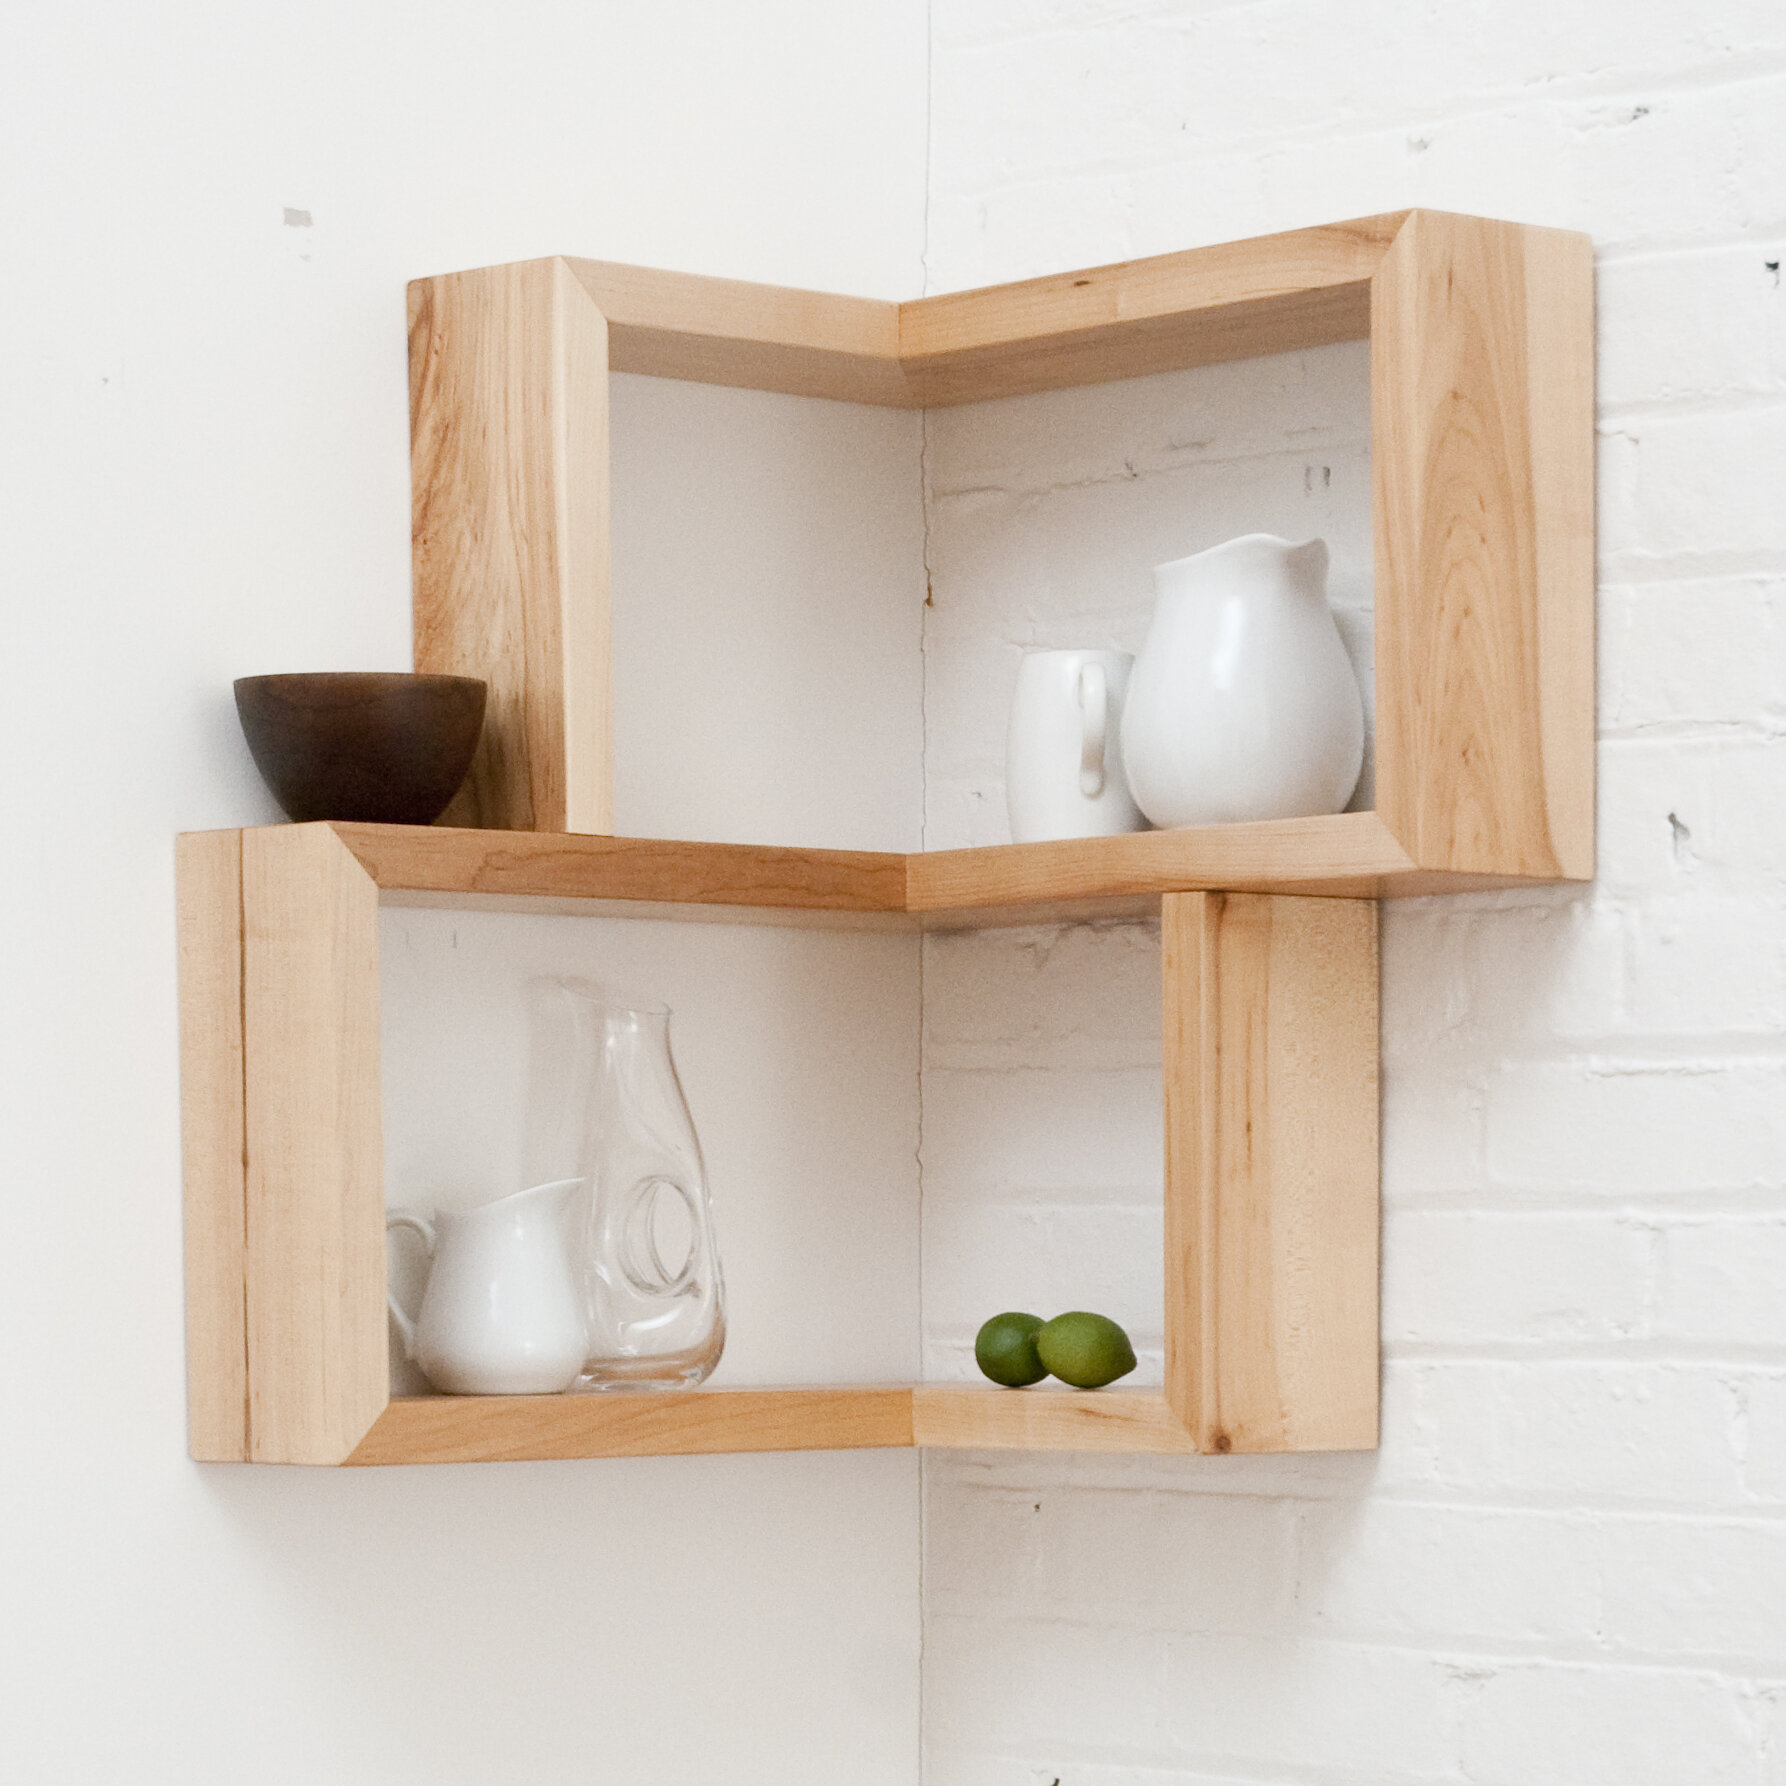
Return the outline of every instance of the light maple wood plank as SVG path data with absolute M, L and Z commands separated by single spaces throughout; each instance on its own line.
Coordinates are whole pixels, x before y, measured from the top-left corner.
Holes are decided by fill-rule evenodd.
M 906 1386 L 668 1391 L 654 1393 L 459 1398 L 426 1397 L 392 1400 L 348 1461 L 355 1466 L 820 1449 L 903 1448 L 912 1445 L 912 1391 Z
M 1537 559 L 1540 744 L 1548 830 L 1557 871 L 1571 879 L 1588 880 L 1595 875 L 1597 688 L 1596 379 L 1595 276 L 1591 238 L 1572 232 L 1526 229 L 1521 231 L 1526 301 L 1527 358 L 1535 404 L 1531 448 Z
M 1388 877 L 1412 867 L 1406 855 L 1371 812 L 1301 819 L 920 853 L 908 858 L 909 901 L 913 911 L 938 913 L 1046 900 L 1099 899 L 1197 888 L 1264 887 L 1356 897 L 1378 895 Z
M 1593 873 L 1594 633 L 1593 278 L 1590 240 L 1578 234 L 1429 212 L 1411 214 L 1372 282 L 1372 388 L 1376 574 L 1377 810 L 1420 868 L 1588 879 Z
M 242 833 L 243 989 L 247 1183 L 245 1232 L 250 1456 L 263 1462 L 336 1463 L 346 1458 L 385 1405 L 388 1392 L 376 886 L 326 824 L 255 829 Z
M 1378 1004 L 1376 907 L 1369 902 L 1239 894 L 1168 894 L 1162 902 L 1166 1183 L 1166 1396 L 1202 1451 L 1221 1453 L 1367 1449 L 1378 1443 Z
M 177 842 L 177 860 L 186 1323 L 189 1449 L 198 1461 L 242 1461 L 248 1457 L 248 1391 L 245 1295 L 245 1196 L 242 1029 L 241 832 L 231 830 L 183 835 Z
M 1156 1391 L 1114 1389 L 1088 1392 L 1046 1388 L 1019 1390 L 938 1384 L 917 1386 L 913 1396 L 913 1436 L 917 1446 L 937 1448 L 1186 1453 L 1196 1451 L 1196 1444 L 1163 1395 Z
M 1282 352 L 1366 336 L 1370 327 L 1370 280 L 1405 214 L 1397 213 L 908 302 L 900 307 L 900 352 L 914 393 L 925 406 L 945 406 Z
M 495 833 L 444 827 L 405 827 L 341 823 L 332 828 L 382 889 L 468 894 L 649 901 L 658 903 L 900 914 L 905 910 L 906 858 L 900 854 L 531 833 Z
M 604 319 L 565 261 L 548 259 L 416 281 L 409 287 L 415 669 L 480 677 L 491 685 L 483 740 L 464 789 L 448 814 L 458 823 L 525 830 L 606 832 L 612 825 L 607 338 Z
M 1355 813 L 1255 824 L 906 855 L 664 840 L 335 823 L 333 828 L 394 902 L 502 908 L 533 903 L 573 912 L 585 900 L 591 914 L 727 920 L 779 914 L 789 922 L 871 920 L 875 927 L 900 926 L 907 915 L 927 927 L 961 927 L 1155 915 L 1161 893 L 1202 888 L 1286 892 L 1348 898 L 1412 895 L 1528 884 L 1523 879 L 1416 869 L 1373 813 Z
M 895 407 L 911 407 L 914 401 L 899 361 L 899 306 L 894 303 L 573 258 L 567 263 L 608 322 L 611 369 L 661 377 Z
M 608 321 L 613 370 L 899 407 L 957 404 L 1364 337 L 1369 328 L 1369 280 L 1404 214 L 1397 213 L 900 304 L 574 258 L 566 261 Z

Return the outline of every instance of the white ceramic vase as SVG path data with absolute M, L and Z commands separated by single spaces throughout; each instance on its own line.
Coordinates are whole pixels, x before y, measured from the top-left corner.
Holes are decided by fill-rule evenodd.
M 1151 627 L 1131 678 L 1121 731 L 1124 758 L 1135 801 L 1155 826 L 1184 827 L 1335 813 L 1344 809 L 1359 779 L 1365 724 L 1361 696 L 1324 592 L 1329 552 L 1320 538 L 1298 544 L 1254 533 L 1155 569 L 1156 604 Z

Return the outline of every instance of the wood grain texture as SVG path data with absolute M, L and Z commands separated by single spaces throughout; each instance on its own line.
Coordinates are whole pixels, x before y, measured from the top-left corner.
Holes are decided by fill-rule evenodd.
M 909 908 L 926 928 L 963 928 L 1155 915 L 1161 894 L 1191 890 L 1274 892 L 1345 899 L 1418 897 L 1550 883 L 1556 877 L 1417 868 L 1374 812 L 1359 812 L 1276 821 L 912 854 L 906 858 Z
M 1420 868 L 1588 879 L 1593 873 L 1594 675 L 1594 329 L 1591 243 L 1582 235 L 1437 213 L 1413 212 L 1377 271 L 1372 290 L 1372 391 L 1376 574 L 1377 812 Z
M 965 292 L 920 299 L 900 306 L 900 353 L 917 402 L 943 406 L 1168 371 L 1365 337 L 1370 327 L 1370 280 L 1405 215 L 1396 213 Z
M 247 1181 L 245 1245 L 251 1458 L 265 1462 L 336 1463 L 346 1458 L 385 1405 L 388 1393 L 376 887 L 327 824 L 249 830 L 242 834 L 243 990 Z
M 912 407 L 913 401 L 899 358 L 899 306 L 885 301 L 827 294 L 575 258 L 566 262 L 608 322 L 610 365 L 616 371 L 894 407 Z
M 1410 896 L 1528 884 L 1532 878 L 1417 870 L 1373 813 L 1354 813 L 1284 821 L 907 855 L 663 840 L 335 823 L 334 829 L 394 903 L 521 907 L 531 902 L 570 912 L 583 900 L 606 915 L 672 917 L 739 918 L 776 913 L 821 923 L 855 916 L 895 928 L 906 915 L 923 928 L 953 928 L 1154 915 L 1164 892 L 1205 889 L 1276 891 L 1347 898 Z
M 905 908 L 906 858 L 900 854 L 527 833 L 494 833 L 442 827 L 394 827 L 339 824 L 334 831 L 382 889 L 794 909 L 899 914 Z
M 1405 854 L 1371 812 L 1302 819 L 921 853 L 908 857 L 908 897 L 912 911 L 971 914 L 975 909 L 1057 900 L 1100 899 L 1199 888 L 1262 887 L 1359 897 L 1377 895 L 1387 877 L 1412 867 Z
M 565 261 L 548 259 L 417 281 L 409 287 L 415 670 L 484 678 L 491 686 L 484 735 L 469 778 L 447 816 L 458 823 L 525 830 L 606 832 L 612 825 L 607 339 L 605 321 Z
M 566 262 L 608 321 L 613 370 L 897 407 L 943 406 L 1132 376 L 1364 337 L 1369 330 L 1369 279 L 1405 214 L 1398 213 L 898 304 L 580 259 Z
M 827 1449 L 904 1448 L 912 1445 L 912 1390 L 904 1386 L 671 1391 L 656 1393 L 462 1398 L 437 1396 L 392 1400 L 347 1462 L 369 1465 Z
M 1156 1391 L 1114 1389 L 1090 1392 L 1043 1388 L 1016 1390 L 965 1385 L 918 1385 L 913 1396 L 913 1431 L 916 1445 L 940 1448 L 1182 1453 L 1195 1452 L 1196 1444 L 1163 1395 Z
M 177 842 L 178 924 L 189 1454 L 199 1461 L 244 1461 L 248 1455 L 248 1385 L 245 1272 L 244 1068 L 242 1046 L 241 832 L 233 830 L 183 835 Z
M 1201 1451 L 1222 1453 L 1366 1449 L 1377 1444 L 1379 1323 L 1377 912 L 1370 902 L 1238 894 L 1169 894 L 1162 902 L 1166 1195 L 1166 1395 Z

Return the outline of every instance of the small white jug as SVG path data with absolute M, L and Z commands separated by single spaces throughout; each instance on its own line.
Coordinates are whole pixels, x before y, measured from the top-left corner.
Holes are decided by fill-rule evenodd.
M 389 1295 L 390 1310 L 407 1353 L 437 1389 L 452 1395 L 549 1394 L 567 1390 L 582 1368 L 587 1341 L 568 1248 L 567 1208 L 570 1195 L 585 1182 L 579 1178 L 539 1185 L 460 1214 L 440 1212 L 433 1222 L 411 1210 L 388 1212 L 386 1229 L 409 1228 L 422 1239 L 431 1264 L 418 1315 L 414 1319 Z
M 1023 655 L 1007 732 L 1006 797 L 1013 842 L 1116 834 L 1144 829 L 1147 823 L 1131 798 L 1120 743 L 1123 706 L 1133 660 L 1126 652 L 1088 650 L 1036 650 Z
M 1362 768 L 1364 721 L 1361 695 L 1325 594 L 1328 547 L 1318 538 L 1297 544 L 1254 533 L 1155 569 L 1156 604 L 1151 627 L 1132 678 L 1122 732 L 1125 758 L 1136 802 L 1156 826 L 1181 827 L 1338 813 L 1346 808 Z

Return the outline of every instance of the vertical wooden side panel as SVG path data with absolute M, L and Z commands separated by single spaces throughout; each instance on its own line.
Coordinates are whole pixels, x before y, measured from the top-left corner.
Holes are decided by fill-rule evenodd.
M 444 822 L 471 827 L 608 833 L 612 828 L 607 322 L 565 261 L 546 259 L 415 281 L 409 291 L 415 669 L 483 677 L 491 686 L 485 733 L 470 775 Z
M 1592 247 L 1585 235 L 1429 212 L 1413 212 L 1379 267 L 1372 286 L 1372 386 L 1376 572 L 1377 812 L 1420 867 L 1570 878 L 1593 875 L 1594 675 L 1594 329 Z
M 1166 1394 L 1201 1451 L 1244 1452 L 1368 1449 L 1378 1442 L 1378 1043 L 1377 912 L 1371 902 L 1270 895 L 1166 894 L 1162 909 L 1166 1131 Z
M 385 1297 L 376 886 L 329 827 L 310 824 L 243 833 L 243 1019 L 247 1153 L 246 1231 L 250 1457 L 257 1462 L 338 1463 L 346 1458 L 387 1404 L 388 1362 Z
M 183 835 L 176 841 L 178 925 L 189 1448 L 198 1461 L 245 1461 L 248 1454 L 242 1036 L 241 833 L 234 830 Z
M 1213 1422 L 1206 1409 L 1202 1378 L 1206 1360 L 1216 1357 L 1213 1299 L 1206 1294 L 1201 1275 L 1205 1260 L 1213 1256 L 1216 1200 L 1205 1192 L 1213 1183 L 1219 1058 L 1208 1006 L 1218 983 L 1214 947 L 1221 895 L 1197 892 L 1161 896 L 1162 1060 L 1164 1115 L 1164 1297 L 1165 1391 L 1167 1400 L 1201 1448 Z

